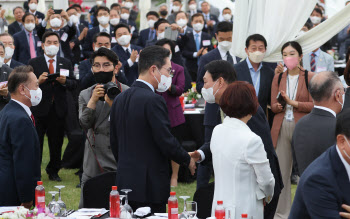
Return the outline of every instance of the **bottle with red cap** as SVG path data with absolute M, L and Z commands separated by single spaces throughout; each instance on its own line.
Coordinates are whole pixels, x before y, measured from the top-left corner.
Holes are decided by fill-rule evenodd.
M 110 211 L 110 217 L 113 218 L 120 218 L 120 198 L 119 194 L 117 190 L 117 186 L 112 186 L 112 191 L 110 193 Z
M 248 218 L 248 214 L 241 214 L 241 219 L 246 218 Z
M 223 205 L 223 201 L 219 200 L 217 201 L 217 205 L 215 209 L 215 218 L 218 219 L 224 219 L 225 217 L 225 209 Z
M 43 182 L 38 180 L 37 185 L 35 189 L 35 206 L 39 209 L 45 209 L 45 189 L 43 185 Z
M 178 201 L 176 196 L 176 192 L 170 192 L 170 196 L 168 200 L 168 219 L 178 219 Z

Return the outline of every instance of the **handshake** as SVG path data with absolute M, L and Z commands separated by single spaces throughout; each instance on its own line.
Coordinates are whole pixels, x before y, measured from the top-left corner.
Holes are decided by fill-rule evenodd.
M 191 158 L 191 159 L 190 163 L 188 167 L 191 172 L 192 175 L 194 175 L 196 167 L 196 162 L 201 160 L 201 156 L 199 152 L 197 150 L 193 152 L 189 152 L 189 154 Z

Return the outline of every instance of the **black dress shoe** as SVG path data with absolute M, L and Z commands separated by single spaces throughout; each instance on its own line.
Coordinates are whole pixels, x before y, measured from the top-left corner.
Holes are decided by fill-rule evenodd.
M 58 174 L 56 173 L 54 174 L 48 174 L 49 176 L 49 180 L 54 181 L 61 182 L 62 181 Z

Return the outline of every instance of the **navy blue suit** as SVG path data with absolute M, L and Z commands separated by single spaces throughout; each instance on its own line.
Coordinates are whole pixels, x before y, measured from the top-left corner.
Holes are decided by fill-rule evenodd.
M 34 201 L 34 194 L 36 183 L 41 178 L 40 159 L 40 146 L 37 132 L 31 119 L 23 107 L 14 101 L 11 100 L 0 113 L 0 165 L 1 169 L 0 174 L 0 206 L 18 206 L 23 203 Z
M 15 21 L 9 25 L 8 28 L 8 33 L 12 35 L 10 36 L 12 36 L 17 33 L 23 30 L 22 27 L 24 26 L 20 26 L 20 24 L 16 21 Z
M 334 145 L 326 151 L 312 163 L 310 164 L 302 175 L 299 182 L 289 217 L 289 219 L 301 219 L 299 218 L 307 219 L 311 218 L 324 219 L 341 219 L 339 212 L 345 212 L 341 207 L 342 204 L 350 205 L 350 186 L 349 177 L 345 168 Z
M 137 27 L 135 22 L 129 18 L 128 20 L 120 19 L 120 23 L 121 23 L 129 25 L 130 30 L 130 32 L 132 28 L 135 30 L 133 31 L 132 34 L 131 44 L 137 44 L 137 40 L 139 35 Z
M 22 30 L 14 35 L 13 37 L 14 39 L 14 43 L 15 47 L 14 54 L 12 58 L 19 62 L 23 63 L 24 64 L 28 64 L 29 60 L 31 59 L 30 52 L 29 42 L 28 42 L 25 30 Z M 41 46 L 41 40 L 38 36 L 36 32 L 36 30 L 33 30 L 34 37 L 35 41 L 34 40 L 34 45 L 36 52 L 37 57 L 43 55 L 43 52 Z M 40 42 L 39 44 L 37 43 Z
M 93 42 L 93 38 L 95 34 L 100 33 L 100 28 L 101 27 L 97 26 L 90 29 L 89 29 L 83 45 L 82 47 L 83 49 L 83 54 L 85 58 L 90 58 L 91 53 L 93 52 L 93 48 L 92 46 Z M 115 37 L 115 32 L 114 28 L 110 25 L 110 33 L 111 37 Z M 118 43 L 114 42 L 116 43 L 112 43 L 111 47 L 113 47 Z
M 42 13 L 38 11 L 36 11 L 34 15 L 40 20 L 41 19 L 42 20 L 44 20 L 45 19 L 45 15 Z M 26 12 L 31 13 L 29 10 Z M 42 21 L 38 21 L 40 22 Z
M 117 170 L 116 183 L 119 189 L 129 188 L 133 191 L 129 195 L 130 205 L 134 208 L 132 202 L 160 204 L 164 206 L 164 211 L 169 195 L 170 189 L 169 160 L 173 160 L 181 165 L 188 166 L 190 162 L 190 157 L 170 131 L 170 124 L 166 102 L 163 97 L 153 92 L 149 86 L 142 82 L 136 81 L 129 89 L 123 92 L 116 97 L 111 108 L 110 119 L 110 138 L 111 148 L 117 162 Z
M 258 100 L 260 105 L 265 112 L 268 104 L 269 105 L 271 101 L 271 89 L 272 81 L 274 77 L 274 70 L 269 67 L 266 63 L 262 63 L 262 67 L 260 70 L 260 86 L 258 96 Z M 251 75 L 246 60 L 243 61 L 238 63 L 234 65 L 234 69 L 236 70 L 237 76 L 237 80 L 241 81 L 245 81 L 248 82 L 254 86 L 253 84 Z
M 10 68 L 14 69 L 16 67 L 24 65 L 24 64 L 13 59 L 11 59 L 11 61 Z
M 135 62 L 131 67 L 129 65 L 127 61 L 130 57 L 125 51 L 118 43 L 117 45 L 112 48 L 112 52 L 113 51 L 118 55 L 119 59 L 122 63 L 125 71 L 125 75 L 127 79 L 127 81 L 126 85 L 131 86 L 138 77 L 138 63 Z M 136 50 L 139 52 L 143 48 L 130 44 L 131 50 Z M 130 51 L 130 52 L 131 53 L 133 51 Z
M 149 28 L 142 30 L 139 35 L 138 41 L 136 45 L 142 47 L 142 48 L 146 47 L 146 44 L 149 39 L 149 36 L 151 29 Z M 155 33 L 154 36 L 155 39 L 157 37 Z M 156 32 L 155 28 L 154 31 Z

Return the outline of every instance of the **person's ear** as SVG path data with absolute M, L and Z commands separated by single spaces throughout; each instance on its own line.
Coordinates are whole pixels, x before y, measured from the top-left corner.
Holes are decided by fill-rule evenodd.
M 341 134 L 337 135 L 336 140 L 338 147 L 342 150 L 344 150 L 347 143 L 346 143 L 344 135 L 339 135 Z
M 43 51 L 45 51 L 45 49 L 44 42 L 42 42 L 41 46 Z
M 119 66 L 117 65 L 115 65 L 114 69 L 114 73 L 115 75 L 118 74 L 119 70 Z

